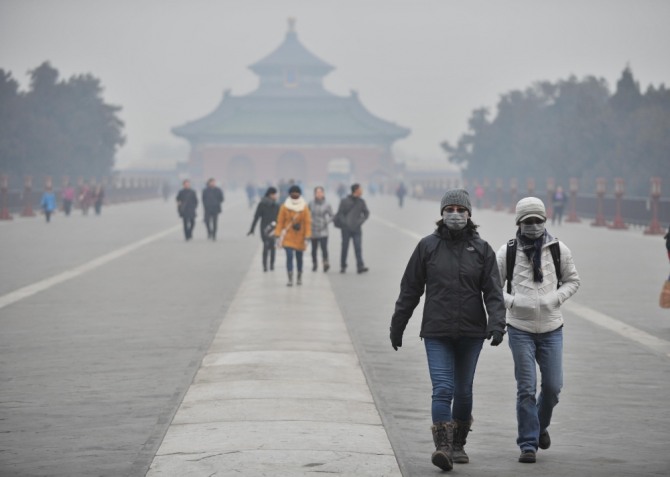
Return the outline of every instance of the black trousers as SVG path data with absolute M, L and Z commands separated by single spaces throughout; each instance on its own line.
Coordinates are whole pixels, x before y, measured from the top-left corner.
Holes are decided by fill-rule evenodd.
M 357 270 L 360 270 L 364 268 L 364 264 L 362 256 L 362 230 L 353 231 L 343 228 L 341 229 L 342 235 L 341 258 L 341 262 L 340 264 L 342 269 L 347 269 L 347 258 L 349 245 L 349 241 L 353 240 L 354 249 L 356 258 Z
M 190 240 L 192 238 L 192 234 L 195 223 L 195 217 L 183 217 L 183 221 L 184 233 L 186 240 Z
M 217 227 L 218 219 L 218 213 L 212 213 L 205 211 L 204 219 L 207 229 L 208 234 L 208 238 L 216 238 Z
M 323 262 L 328 262 L 328 237 L 324 237 L 320 238 L 311 238 L 311 246 L 312 244 L 311 251 L 313 265 L 317 263 L 318 248 L 321 247 L 322 255 Z
M 264 270 L 267 270 L 268 266 L 268 256 L 270 259 L 270 269 L 274 269 L 275 257 L 276 253 L 275 240 L 274 236 L 270 235 L 272 236 L 266 237 L 261 236 L 261 238 L 263 243 L 262 260 Z

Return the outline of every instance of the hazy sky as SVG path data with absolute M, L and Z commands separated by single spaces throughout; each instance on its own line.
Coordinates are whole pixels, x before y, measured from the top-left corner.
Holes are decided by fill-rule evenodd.
M 336 67 L 325 79 L 326 89 L 344 96 L 357 89 L 364 105 L 375 115 L 413 129 L 410 137 L 396 143 L 396 151 L 405 157 L 434 159 L 444 157 L 438 144 L 445 139 L 455 141 L 465 130 L 472 109 L 485 106 L 494 111 L 499 95 L 513 89 L 523 89 L 539 80 L 555 81 L 572 75 L 605 77 L 612 89 L 627 63 L 642 86 L 670 84 L 670 0 L 551 0 L 474 0 L 188 0 L 0 0 L 0 68 L 11 71 L 25 89 L 28 82 L 26 72 L 47 60 L 65 77 L 89 72 L 103 81 L 106 102 L 122 106 L 127 143 L 119 153 L 118 167 L 142 164 L 159 151 L 185 159 L 187 143 L 171 134 L 169 128 L 206 115 L 217 106 L 226 88 L 236 95 L 252 91 L 257 85 L 256 77 L 247 67 L 276 48 L 284 39 L 288 17 L 296 17 L 298 37 L 309 50 Z

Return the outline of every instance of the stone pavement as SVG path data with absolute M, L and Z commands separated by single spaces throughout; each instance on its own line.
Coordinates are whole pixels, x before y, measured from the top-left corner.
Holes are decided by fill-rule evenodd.
M 243 281 L 211 346 L 162 443 L 147 475 L 152 476 L 209 475 L 292 476 L 319 473 L 359 476 L 392 476 L 401 474 L 326 275 L 306 272 L 303 286 L 286 287 L 284 269 L 264 274 L 256 264 L 260 262 L 260 253 Z
M 443 474 L 430 464 L 430 385 L 422 342 L 418 339 L 421 305 L 416 309 L 398 353 L 388 343 L 388 326 L 404 266 L 419 238 L 433 230 L 438 205 L 409 199 L 401 210 L 393 197 L 366 197 L 373 216 L 364 227 L 364 256 L 371 271 L 365 275 L 311 272 L 307 256 L 303 287 L 286 288 L 283 252 L 278 254 L 275 273 L 261 273 L 258 237 L 244 237 L 252 215 L 241 195 L 226 194 L 219 242 L 206 242 L 201 221 L 197 223 L 194 242 L 185 243 L 177 230 L 173 203 L 150 202 L 109 207 L 100 218 L 57 217 L 49 226 L 34 218 L 0 225 L 0 307 L 0 476 L 35 476 L 250 475 L 307 475 L 321 473 L 421 476 Z M 515 384 L 507 341 L 497 348 L 484 345 L 475 380 L 475 425 L 466 445 L 472 463 L 455 467 L 451 475 L 484 476 L 668 476 L 670 433 L 670 358 L 665 351 L 670 344 L 670 315 L 656 306 L 661 283 L 669 270 L 660 238 L 643 236 L 640 230 L 610 231 L 583 223 L 549 227 L 572 248 L 583 286 L 565 309 L 565 386 L 551 427 L 552 449 L 540 452 L 535 466 L 516 462 Z M 16 290 L 86 265 L 148 237 L 154 240 L 4 307 L 1 300 Z M 482 237 L 496 248 L 515 232 L 510 214 L 474 209 Z M 335 273 L 339 256 L 339 235 L 334 230 L 329 247 Z

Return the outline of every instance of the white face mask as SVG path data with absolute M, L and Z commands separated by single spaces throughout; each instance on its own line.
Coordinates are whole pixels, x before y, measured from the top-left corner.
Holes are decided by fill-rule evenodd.
M 442 215 L 444 223 L 449 230 L 462 230 L 467 224 L 468 216 L 467 212 L 460 213 L 456 212 L 451 213 L 444 211 Z
M 520 223 L 520 230 L 521 234 L 527 237 L 532 239 L 536 239 L 540 237 L 544 234 L 545 230 L 545 223 L 537 224 L 528 224 Z

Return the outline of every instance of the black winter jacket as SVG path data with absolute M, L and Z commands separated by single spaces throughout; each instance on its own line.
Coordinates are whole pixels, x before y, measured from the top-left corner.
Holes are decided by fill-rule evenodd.
M 362 224 L 369 218 L 369 211 L 365 202 L 362 198 L 350 195 L 341 200 L 338 208 L 337 215 L 341 224 L 341 228 L 349 230 L 351 232 L 356 232 L 360 231 Z
M 495 253 L 487 242 L 483 240 L 475 230 L 466 230 L 459 238 L 454 238 L 444 226 L 440 226 L 434 233 L 422 239 L 412 254 L 401 281 L 401 289 L 390 326 L 394 332 L 402 333 L 426 289 L 426 294 L 420 336 L 433 338 L 450 337 L 469 337 L 486 338 L 488 333 L 495 330 L 505 333 L 505 308 Z
M 196 193 L 193 189 L 189 189 L 183 188 L 177 193 L 176 200 L 178 204 L 178 212 L 180 217 L 185 218 L 196 218 L 196 209 L 198 205 L 198 201 Z
M 204 210 L 209 214 L 220 214 L 222 209 L 221 205 L 224 200 L 224 195 L 222 190 L 218 187 L 210 187 L 208 186 L 203 189 L 202 194 L 202 202 Z
M 269 236 L 264 232 L 271 222 L 276 221 L 279 210 L 279 204 L 275 201 L 268 197 L 263 197 L 257 206 L 253 221 L 250 229 L 250 233 L 253 233 L 257 222 L 260 220 L 261 239 L 265 239 Z M 274 229 L 273 227 L 269 235 L 274 235 Z

